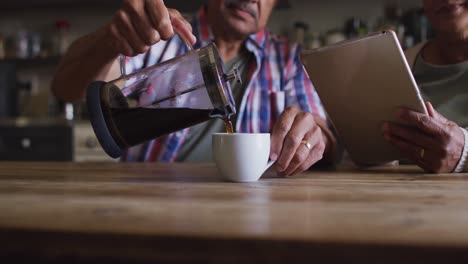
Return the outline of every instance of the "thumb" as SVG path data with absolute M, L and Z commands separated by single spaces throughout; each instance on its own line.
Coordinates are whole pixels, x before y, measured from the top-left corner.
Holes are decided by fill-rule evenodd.
M 188 23 L 172 15 L 170 17 L 174 32 L 184 39 L 180 39 L 183 41 L 186 40 L 192 45 L 196 43 L 196 37 L 194 36 Z
M 429 116 L 438 120 L 443 121 L 449 121 L 446 118 L 437 112 L 429 101 L 426 101 L 425 103 Z
M 427 113 L 428 111 L 429 116 L 434 118 L 436 113 L 436 112 L 432 105 L 428 100 L 427 102 L 426 100 L 425 105 L 427 109 Z

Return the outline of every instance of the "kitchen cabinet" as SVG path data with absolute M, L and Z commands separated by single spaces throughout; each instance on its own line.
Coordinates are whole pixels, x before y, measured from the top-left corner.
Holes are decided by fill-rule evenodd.
M 28 68 L 33 67 L 50 66 L 54 66 L 58 64 L 60 60 L 60 56 L 54 56 L 52 57 L 48 57 L 44 58 L 40 57 L 36 58 L 29 58 L 21 59 L 17 58 L 13 59 L 6 58 L 4 59 L 0 59 L 0 63 L 11 64 L 15 65 L 17 69 L 18 68 Z
M 33 121 L 22 119 L 4 121 L 0 122 L 0 160 L 15 161 L 72 161 L 73 157 L 73 130 L 71 125 L 65 122 L 52 120 Z
M 0 9 L 16 9 L 23 8 L 27 7 L 28 9 L 35 8 L 43 8 L 80 7 L 105 7 L 118 8 L 123 1 L 121 0 L 98 0 L 100 1 L 92 0 L 18 0 L 16 1 L 3 1 L 0 5 Z M 167 6 L 173 7 L 177 7 L 183 9 L 182 11 L 194 10 L 198 6 L 205 1 L 196 0 L 192 1 L 180 0 L 170 0 L 165 2 Z
M 118 159 L 113 159 L 104 152 L 99 143 L 96 137 L 91 125 L 89 121 L 76 121 L 73 125 L 73 130 L 74 134 L 73 138 L 74 150 L 74 156 L 73 160 L 77 162 L 92 161 L 118 161 Z
M 85 6 L 92 7 L 112 7 L 117 8 L 122 2 L 122 0 L 53 0 L 18 0 L 14 1 L 1 1 L 0 5 L 0 9 L 21 9 L 60 7 L 81 7 Z M 165 3 L 168 7 L 175 8 L 183 12 L 192 12 L 205 2 L 204 0 L 166 0 Z M 277 8 L 286 8 L 290 7 L 290 0 L 279 0 Z
M 118 161 L 118 159 L 113 159 L 106 154 L 101 147 L 96 137 L 89 121 L 84 120 L 80 121 L 68 122 L 64 120 L 53 119 L 47 120 L 34 120 L 19 118 L 18 119 L 4 120 L 0 121 L 0 161 L 74 161 L 78 162 L 89 161 Z

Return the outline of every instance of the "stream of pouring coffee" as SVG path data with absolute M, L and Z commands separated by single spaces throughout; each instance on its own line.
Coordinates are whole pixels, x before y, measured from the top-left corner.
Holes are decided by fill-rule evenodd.
M 224 5 L 228 8 L 238 8 L 243 10 L 247 12 L 252 15 L 252 17 L 258 20 L 258 15 L 257 10 L 256 10 L 250 6 L 250 1 L 246 0 L 226 0 Z M 229 117 L 225 117 L 224 120 L 226 131 L 226 132 L 230 134 L 234 133 L 234 131 L 232 123 Z
M 234 132 L 233 126 L 231 121 L 229 117 L 225 117 L 224 119 L 225 129 L 226 127 L 226 132 L 229 134 L 233 134 Z

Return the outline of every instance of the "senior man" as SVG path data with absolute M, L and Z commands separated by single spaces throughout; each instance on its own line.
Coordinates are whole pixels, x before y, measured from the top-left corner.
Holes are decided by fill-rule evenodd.
M 299 59 L 300 48 L 296 45 L 291 45 L 283 39 L 272 34 L 264 28 L 277 0 L 210 0 L 200 9 L 189 24 L 177 10 L 167 8 L 162 0 L 126 0 L 111 21 L 94 32 L 79 39 L 72 44 L 60 65 L 53 82 L 53 92 L 57 97 L 67 101 L 83 98 L 87 84 L 94 80 L 111 80 L 118 76 L 119 71 L 117 59 L 120 53 L 129 56 L 126 72 L 133 72 L 145 67 L 184 53 L 185 48 L 179 38 L 174 36 L 174 28 L 178 29 L 197 49 L 214 41 L 228 72 L 233 68 L 238 69 L 244 82 L 240 84 L 232 83 L 232 90 L 238 112 L 235 122 L 236 132 L 254 133 L 259 132 L 272 132 L 270 158 L 276 161 L 276 168 L 279 173 L 286 176 L 301 172 L 309 168 L 319 160 L 332 161 L 335 155 L 336 141 L 327 124 L 326 117 L 319 99 Z M 224 131 L 223 120 L 212 120 L 173 134 L 158 138 L 142 145 L 129 149 L 122 159 L 126 161 L 153 161 L 168 162 L 172 161 L 205 162 L 211 161 L 211 133 Z

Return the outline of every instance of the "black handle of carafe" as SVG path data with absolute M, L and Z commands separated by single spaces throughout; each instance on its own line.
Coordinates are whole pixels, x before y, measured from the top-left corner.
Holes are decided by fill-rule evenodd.
M 87 106 L 91 123 L 95 134 L 101 146 L 108 155 L 113 158 L 119 158 L 123 153 L 123 149 L 116 143 L 111 134 L 104 116 L 103 110 L 101 102 L 101 94 L 103 87 L 108 83 L 101 81 L 95 81 L 88 85 L 87 94 Z

